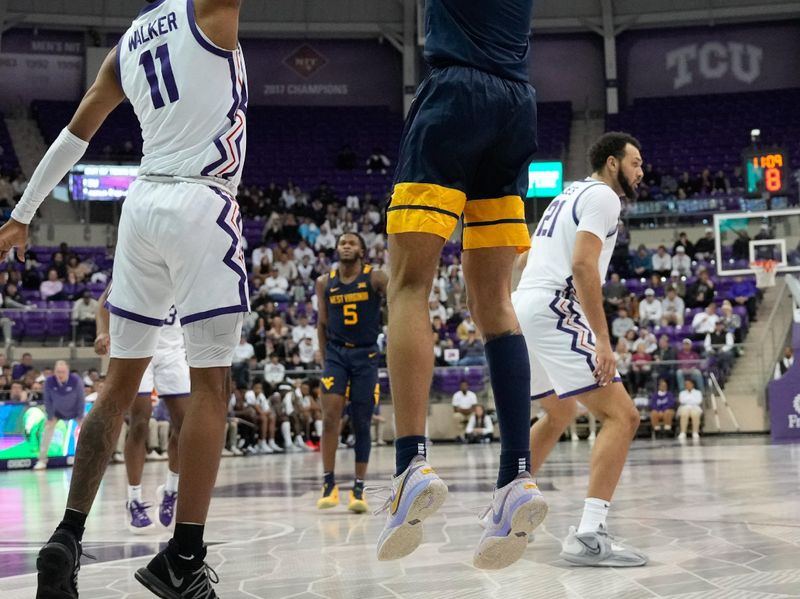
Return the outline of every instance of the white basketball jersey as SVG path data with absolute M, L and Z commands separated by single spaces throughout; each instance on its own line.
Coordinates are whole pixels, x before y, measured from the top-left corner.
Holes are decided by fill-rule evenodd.
M 594 179 L 588 178 L 571 185 L 551 202 L 534 231 L 529 256 L 519 284 L 518 289 L 540 289 L 573 293 L 572 277 L 572 263 L 577 233 L 586 230 L 604 241 L 598 264 L 601 280 L 605 278 L 617 238 L 617 226 L 621 208 L 620 199 L 608 185 Z
M 161 327 L 156 352 L 160 354 L 168 352 L 177 351 L 185 353 L 184 339 L 181 325 L 178 317 L 176 308 L 172 306 L 163 326 Z
M 157 0 L 144 8 L 117 44 L 117 72 L 123 89 L 132 104 L 141 126 L 143 141 L 143 155 L 139 175 L 161 175 L 186 178 L 203 178 L 222 185 L 234 193 L 240 180 L 246 149 L 246 114 L 248 99 L 246 71 L 241 48 L 231 51 L 216 46 L 205 36 L 195 21 L 194 0 Z

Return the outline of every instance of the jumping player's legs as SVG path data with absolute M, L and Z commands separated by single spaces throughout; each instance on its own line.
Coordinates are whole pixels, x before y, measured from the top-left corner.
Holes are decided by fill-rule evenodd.
M 531 456 L 531 473 L 536 475 L 552 450 L 558 442 L 564 431 L 573 420 L 576 410 L 576 401 L 572 398 L 560 400 L 553 392 L 541 399 L 540 405 L 545 412 L 545 416 L 539 419 L 530 430 Z

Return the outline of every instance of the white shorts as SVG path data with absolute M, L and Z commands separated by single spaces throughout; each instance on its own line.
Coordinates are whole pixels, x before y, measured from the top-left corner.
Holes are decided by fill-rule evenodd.
M 113 282 L 107 305 L 111 315 L 111 358 L 141 358 L 154 356 L 160 329 L 173 303 L 187 335 L 187 358 L 192 367 L 228 366 L 241 328 L 242 314 L 249 311 L 246 271 L 241 240 L 241 218 L 236 201 L 222 190 L 200 183 L 147 181 L 139 179 L 132 184 L 122 210 L 114 265 Z
M 588 326 L 585 315 L 577 302 L 553 290 L 516 290 L 512 295 L 512 301 L 527 345 L 531 369 L 531 399 L 540 399 L 554 393 L 563 399 L 593 390 L 599 387 L 593 374 L 596 367 L 594 335 Z M 621 381 L 618 372 L 613 381 Z
M 154 389 L 163 400 L 178 396 L 186 396 L 190 394 L 190 373 L 185 354 L 181 349 L 171 351 L 157 351 L 147 368 L 142 378 L 138 393 L 150 395 Z

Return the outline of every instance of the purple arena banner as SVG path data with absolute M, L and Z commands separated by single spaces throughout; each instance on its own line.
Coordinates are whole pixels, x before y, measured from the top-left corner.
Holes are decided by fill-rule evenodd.
M 772 440 L 776 442 L 800 442 L 800 361 L 797 361 L 781 378 L 770 382 L 768 386 L 768 401 L 770 415 Z M 800 351 L 800 324 L 795 323 L 793 326 L 792 345 L 796 356 Z
M 370 105 L 385 105 L 397 110 L 402 109 L 402 61 L 400 53 L 387 42 L 380 43 L 376 40 L 287 40 L 244 39 L 242 45 L 247 63 L 251 103 L 265 105 L 347 106 Z
M 787 88 L 800 86 L 800 70 L 797 66 L 797 58 L 800 54 L 800 24 L 777 24 L 746 26 L 699 27 L 665 30 L 631 31 L 621 34 L 618 39 L 618 54 L 619 74 L 627 103 L 638 97 L 650 97 L 715 93 L 728 93 Z

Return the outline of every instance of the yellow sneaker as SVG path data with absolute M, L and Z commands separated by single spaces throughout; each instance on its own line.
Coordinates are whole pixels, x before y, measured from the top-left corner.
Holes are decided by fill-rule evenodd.
M 322 488 L 322 495 L 317 503 L 317 509 L 328 509 L 336 507 L 340 504 L 338 485 L 335 485 L 327 495 L 325 493 L 325 487 Z
M 368 511 L 368 505 L 365 498 L 357 498 L 352 490 L 349 493 L 349 499 L 348 510 L 354 513 L 364 513 Z

